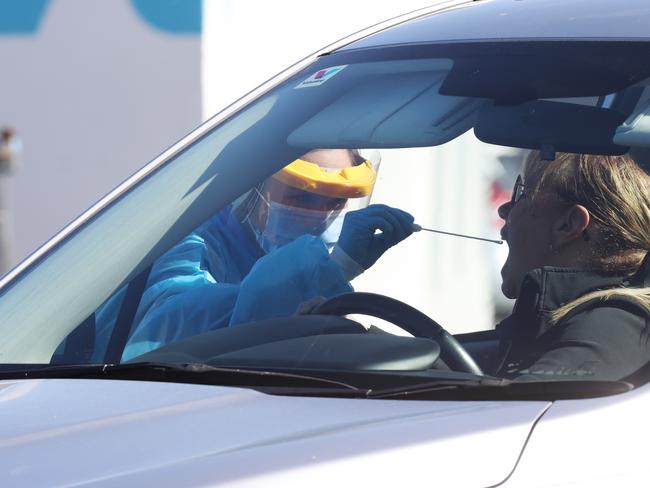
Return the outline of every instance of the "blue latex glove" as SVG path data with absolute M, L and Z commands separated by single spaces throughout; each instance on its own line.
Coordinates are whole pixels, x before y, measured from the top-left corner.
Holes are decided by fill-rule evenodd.
M 349 212 L 345 217 L 339 239 L 337 244 L 347 255 L 364 269 L 371 267 L 386 250 L 405 239 L 413 233 L 413 227 L 414 217 L 408 213 L 399 209 L 379 204 L 375 204 L 360 210 Z
M 301 304 L 320 296 L 328 298 L 353 291 L 340 267 L 330 259 L 327 248 L 319 237 L 308 235 L 303 235 L 294 241 L 275 250 L 258 260 L 241 284 L 238 297 L 231 318 L 231 325 L 274 317 L 288 316 L 294 314 Z

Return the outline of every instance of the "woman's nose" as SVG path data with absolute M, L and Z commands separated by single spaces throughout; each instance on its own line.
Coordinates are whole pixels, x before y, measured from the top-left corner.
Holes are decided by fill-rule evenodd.
M 501 219 L 506 220 L 508 215 L 511 210 L 513 205 L 511 201 L 510 201 L 501 205 L 498 209 L 498 214 Z

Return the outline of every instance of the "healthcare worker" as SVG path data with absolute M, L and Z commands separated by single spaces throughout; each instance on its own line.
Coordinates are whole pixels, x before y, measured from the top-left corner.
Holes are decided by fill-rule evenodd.
M 366 206 L 376 179 L 376 166 L 363 159 L 356 151 L 343 149 L 316 149 L 307 153 L 278 172 L 240 199 L 217 213 L 164 255 L 154 264 L 134 320 L 133 332 L 121 358 L 127 360 L 166 344 L 213 329 L 266 318 L 291 315 L 300 304 L 320 296 L 329 297 L 352 291 L 349 281 L 374 264 L 385 251 L 412 234 L 413 217 L 404 211 L 383 205 Z

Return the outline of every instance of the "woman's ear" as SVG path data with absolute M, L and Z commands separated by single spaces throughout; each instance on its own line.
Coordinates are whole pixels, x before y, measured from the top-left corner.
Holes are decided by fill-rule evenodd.
M 558 216 L 553 227 L 552 243 L 554 249 L 558 249 L 572 242 L 577 239 L 581 239 L 590 222 L 590 215 L 588 210 L 582 205 L 575 204 L 572 205 Z

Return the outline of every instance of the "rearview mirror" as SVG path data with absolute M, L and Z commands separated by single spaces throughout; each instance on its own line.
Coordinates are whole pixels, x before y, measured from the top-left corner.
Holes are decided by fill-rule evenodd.
M 630 147 L 614 144 L 613 139 L 616 129 L 625 121 L 625 116 L 617 111 L 597 107 L 550 101 L 537 100 L 514 106 L 501 106 L 491 105 L 482 107 L 478 113 L 474 131 L 477 138 L 484 142 L 498 145 L 540 150 L 544 159 L 553 159 L 555 151 L 565 152 L 610 155 L 619 155 L 627 153 Z

